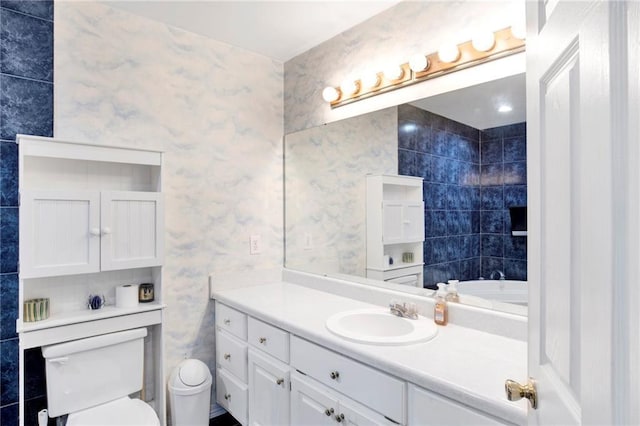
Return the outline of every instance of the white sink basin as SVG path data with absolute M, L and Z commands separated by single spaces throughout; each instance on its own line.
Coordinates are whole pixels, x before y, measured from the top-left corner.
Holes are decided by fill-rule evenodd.
M 420 316 L 417 320 L 399 317 L 391 314 L 388 308 L 374 308 L 360 310 L 348 311 L 335 314 L 327 319 L 326 326 L 331 332 L 341 337 L 355 342 L 379 345 L 402 345 L 423 342 L 430 340 L 437 334 L 437 327 L 432 320 Z

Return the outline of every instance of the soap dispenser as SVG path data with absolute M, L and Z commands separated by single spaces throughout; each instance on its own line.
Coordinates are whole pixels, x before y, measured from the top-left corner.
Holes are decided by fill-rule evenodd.
M 447 302 L 459 302 L 459 295 L 457 289 L 457 285 L 459 282 L 459 280 L 449 280 L 448 283 L 447 289 L 447 293 L 445 298 Z
M 437 283 L 438 291 L 436 292 L 436 296 L 434 310 L 434 322 L 439 325 L 446 325 L 448 321 L 448 311 L 446 299 L 447 293 L 446 284 L 442 283 Z

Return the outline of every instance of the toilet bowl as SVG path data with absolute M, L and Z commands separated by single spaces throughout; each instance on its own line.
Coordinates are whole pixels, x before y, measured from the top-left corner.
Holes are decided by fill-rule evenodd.
M 159 418 L 152 407 L 140 399 L 130 398 L 130 395 L 142 390 L 143 377 L 144 339 L 148 331 L 143 328 L 113 333 L 42 347 L 42 354 L 45 359 L 47 388 L 47 407 L 50 418 L 68 414 L 66 426 L 160 426 Z

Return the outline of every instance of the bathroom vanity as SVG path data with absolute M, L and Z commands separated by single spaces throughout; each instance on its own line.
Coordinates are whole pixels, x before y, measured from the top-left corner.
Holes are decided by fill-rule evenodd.
M 327 319 L 342 312 L 373 309 L 383 310 L 392 298 L 411 301 L 409 295 L 354 283 L 318 278 L 312 283 L 295 279 L 296 273 L 289 274 L 282 281 L 242 288 L 217 289 L 212 287 L 211 297 L 216 300 L 216 400 L 243 424 L 320 424 L 431 425 L 456 424 L 499 425 L 526 423 L 526 404 L 522 401 L 515 403 L 506 400 L 503 389 L 505 378 L 526 378 L 526 341 L 451 323 L 445 327 L 438 327 L 436 335 L 429 340 L 408 344 L 397 343 L 392 345 L 362 343 L 341 337 L 326 328 Z M 431 321 L 432 300 L 423 298 L 418 304 L 419 312 Z

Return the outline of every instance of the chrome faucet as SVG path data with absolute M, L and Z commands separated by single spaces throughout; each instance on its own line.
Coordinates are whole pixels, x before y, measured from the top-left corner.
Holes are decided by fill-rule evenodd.
M 505 280 L 505 276 L 503 272 L 499 270 L 495 270 L 491 272 L 489 276 L 489 279 L 494 280 L 496 279 L 501 280 Z M 497 275 L 497 279 L 496 277 Z
M 414 319 L 418 319 L 417 307 L 415 303 L 411 303 L 407 304 L 406 302 L 400 303 L 396 301 L 392 301 L 389 305 L 390 309 L 390 312 L 394 315 L 405 318 Z

